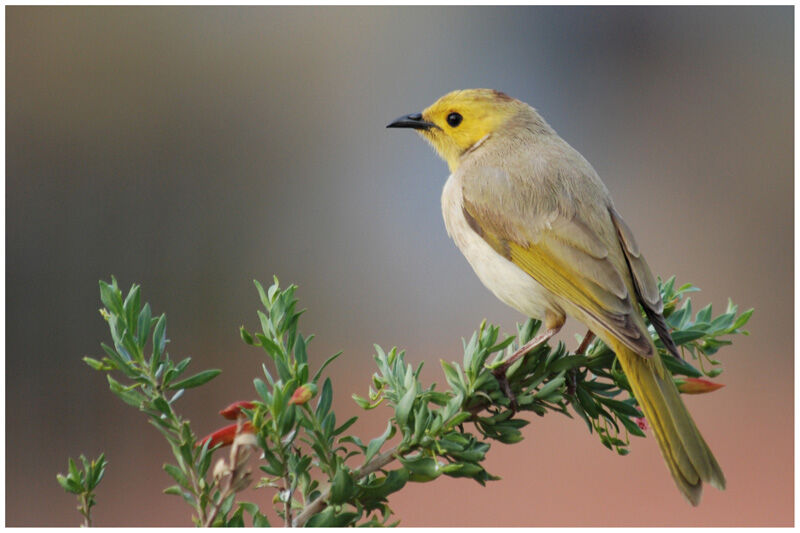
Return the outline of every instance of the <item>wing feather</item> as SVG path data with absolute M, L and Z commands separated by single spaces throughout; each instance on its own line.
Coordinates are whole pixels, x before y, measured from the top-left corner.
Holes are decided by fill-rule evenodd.
M 672 338 L 669 329 L 663 316 L 663 305 L 656 281 L 649 267 L 641 253 L 628 226 L 612 206 L 609 210 L 612 221 L 617 231 L 633 280 L 636 292 L 647 316 L 667 349 L 676 357 L 680 358 L 679 351 Z
M 514 190 L 524 185 L 506 176 L 499 175 L 495 167 L 490 179 L 475 187 L 476 175 L 462 186 L 463 210 L 468 223 L 494 250 L 514 263 L 552 293 L 576 306 L 606 328 L 635 352 L 646 357 L 653 356 L 653 345 L 635 306 L 634 284 L 617 240 L 617 230 L 607 209 L 592 219 L 605 226 L 599 229 L 612 238 L 617 249 L 611 250 L 580 214 L 580 209 L 560 210 L 551 205 L 520 206 L 515 197 L 529 200 L 530 194 L 516 194 Z

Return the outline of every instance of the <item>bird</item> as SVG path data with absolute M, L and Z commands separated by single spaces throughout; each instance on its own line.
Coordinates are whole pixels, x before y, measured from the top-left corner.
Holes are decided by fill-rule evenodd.
M 446 230 L 484 285 L 499 299 L 526 316 L 541 320 L 545 330 L 510 356 L 495 374 L 501 379 L 512 362 L 559 332 L 568 316 L 578 320 L 615 352 L 635 397 L 654 434 L 666 464 L 680 492 L 693 506 L 700 503 L 704 481 L 722 491 L 727 483 L 720 466 L 696 426 L 658 352 L 640 312 L 640 305 L 672 357 L 680 357 L 663 315 L 663 303 L 653 275 L 631 231 L 614 206 L 609 191 L 589 162 L 551 127 L 533 107 L 496 89 L 466 89 L 447 93 L 423 111 L 401 116 L 386 127 L 415 129 L 449 166 L 450 174 L 444 186 L 441 201 Z

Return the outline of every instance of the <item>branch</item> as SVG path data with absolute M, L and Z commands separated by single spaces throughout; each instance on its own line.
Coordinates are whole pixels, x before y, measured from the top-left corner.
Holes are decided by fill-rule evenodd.
M 398 455 L 398 447 L 396 446 L 380 454 L 354 472 L 354 477 L 360 481 L 370 474 L 379 470 L 396 459 Z M 300 514 L 296 517 L 292 523 L 292 527 L 303 527 L 311 517 L 324 509 L 327 505 L 327 500 L 330 498 L 332 485 L 328 485 L 320 496 L 304 508 Z M 413 450 L 408 450 L 408 453 Z
M 518 416 L 527 411 L 542 416 L 550 411 L 581 418 L 606 447 L 622 455 L 629 453 L 630 436 L 644 437 L 642 415 L 611 349 L 589 331 L 572 353 L 563 344 L 534 346 L 508 365 L 509 357 L 535 338 L 542 324 L 532 319 L 518 325 L 516 335 L 501 337 L 499 327 L 484 322 L 463 345 L 462 362 L 440 361 L 446 383 L 424 385 L 420 375 L 421 367 L 406 363 L 404 352 L 395 348 L 387 352 L 375 345 L 377 370 L 372 377 L 368 398 L 352 397 L 365 410 L 385 404 L 393 411 L 385 432 L 367 443 L 346 432 L 358 417 L 338 422 L 332 408 L 333 386 L 330 378 L 320 378 L 325 368 L 341 354 L 335 354 L 313 371 L 306 349 L 313 337 L 299 332 L 294 284 L 282 290 L 277 280 L 267 289 L 255 282 L 264 310 L 258 312 L 262 331 L 251 334 L 243 326 L 239 332 L 245 343 L 262 348 L 273 365 L 262 365 L 263 377 L 254 380 L 257 399 L 236 402 L 219 413 L 225 418 L 239 420 L 198 442 L 188 422 L 175 412 L 172 404 L 188 389 L 201 386 L 217 375 L 219 370 L 206 370 L 187 378 L 182 375 L 191 359 L 174 360 L 166 353 L 165 314 L 153 318 L 148 304 L 140 305 L 138 286 L 133 286 L 125 299 L 113 277 L 111 284 L 101 282 L 102 316 L 109 322 L 114 347 L 103 345 L 107 358 L 83 358 L 94 369 L 106 372 L 111 391 L 125 402 L 143 411 L 168 441 L 179 465 L 164 465 L 165 471 L 178 483 L 164 492 L 181 496 L 197 509 L 196 525 L 244 527 L 244 513 L 249 514 L 255 527 L 270 526 L 256 504 L 235 500 L 236 494 L 250 484 L 250 473 L 244 466 L 252 447 L 263 450 L 260 485 L 280 489 L 283 508 L 275 506 L 286 526 L 386 526 L 392 514 L 387 498 L 410 482 L 428 482 L 442 475 L 471 479 L 481 484 L 498 479 L 482 467 L 492 442 L 511 444 L 523 440 L 521 429 L 531 421 Z M 715 378 L 723 371 L 714 354 L 729 343 L 728 336 L 742 334 L 753 310 L 740 313 L 730 301 L 723 314 L 713 317 L 710 304 L 694 314 L 688 293 L 698 290 L 689 284 L 675 288 L 673 278 L 659 284 L 666 322 L 677 345 L 690 356 L 684 360 L 669 357 L 659 337 L 650 333 L 681 393 L 709 392 L 722 386 L 701 377 Z M 105 463 L 102 456 L 96 463 L 85 461 L 82 473 L 70 459 L 68 476 L 56 476 L 64 489 L 80 496 L 86 519 Z M 219 459 L 206 483 L 212 452 L 221 445 L 232 445 L 229 461 Z M 492 371 L 502 366 L 506 387 L 501 387 Z M 381 448 L 397 433 L 400 442 L 381 454 Z M 365 456 L 359 468 L 346 466 L 357 455 Z M 119 370 L 129 383 L 120 383 L 109 374 Z M 402 464 L 395 468 L 382 470 L 396 459 Z M 150 338 L 152 349 L 149 358 L 145 352 Z

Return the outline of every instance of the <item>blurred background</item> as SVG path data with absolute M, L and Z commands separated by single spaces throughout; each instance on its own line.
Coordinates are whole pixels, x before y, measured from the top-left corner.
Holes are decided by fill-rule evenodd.
M 193 357 L 193 369 L 222 368 L 222 375 L 178 404 L 200 435 L 225 424 L 216 411 L 235 400 L 250 399 L 263 356 L 239 340 L 238 326 L 257 327 L 255 279 L 298 283 L 304 333 L 317 333 L 309 355 L 317 364 L 340 349 L 345 353 L 330 369 L 340 420 L 358 412 L 350 394 L 365 395 L 373 369 L 372 344 L 403 347 L 413 363 L 425 362 L 424 381 L 443 381 L 438 360 L 460 360 L 462 340 L 485 318 L 511 332 L 521 317 L 486 291 L 446 234 L 440 212 L 440 192 L 449 172 L 428 146 L 412 132 L 384 129 L 398 115 L 419 111 L 451 89 L 477 87 L 497 88 L 536 107 L 556 130 L 596 167 L 656 273 L 701 286 L 693 298 L 697 309 L 710 302 L 721 312 L 730 296 L 743 309 L 756 307 L 747 336 L 721 352 L 725 389 L 685 400 L 727 475 L 728 491 L 707 489 L 699 509 L 686 504 L 674 486 L 652 438 L 636 440 L 627 458 L 608 452 L 580 421 L 554 415 L 532 421 L 518 445 L 492 444 L 486 468 L 503 479 L 483 487 L 471 481 L 448 479 L 408 487 L 389 501 L 405 526 L 791 526 L 793 522 L 793 145 L 793 7 L 675 7 L 343 8 L 7 7 L 6 15 L 6 524 L 10 526 L 77 526 L 76 501 L 56 484 L 55 474 L 66 470 L 67 456 L 106 454 L 111 465 L 99 490 L 94 523 L 103 526 L 190 526 L 190 509 L 176 497 L 160 494 L 172 482 L 160 467 L 172 457 L 166 443 L 142 416 L 110 394 L 105 377 L 80 361 L 84 355 L 98 356 L 109 335 L 99 309 L 98 280 L 115 275 L 124 289 L 137 282 L 156 313 L 167 312 L 171 355 Z M 382 432 L 389 409 L 368 412 L 352 429 L 366 441 Z M 570 322 L 560 337 L 571 344 L 580 327 Z M 272 495 L 263 490 L 248 496 L 268 508 Z

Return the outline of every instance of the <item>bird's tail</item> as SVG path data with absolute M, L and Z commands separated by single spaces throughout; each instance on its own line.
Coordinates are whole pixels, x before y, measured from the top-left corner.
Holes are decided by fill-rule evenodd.
M 719 465 L 694 423 L 682 400 L 670 374 L 666 369 L 658 354 L 650 358 L 644 358 L 620 343 L 615 343 L 614 349 L 639 404 L 654 433 L 665 461 L 679 489 L 692 505 L 698 505 L 702 494 L 702 485 L 704 481 L 721 490 L 725 489 L 725 478 Z

